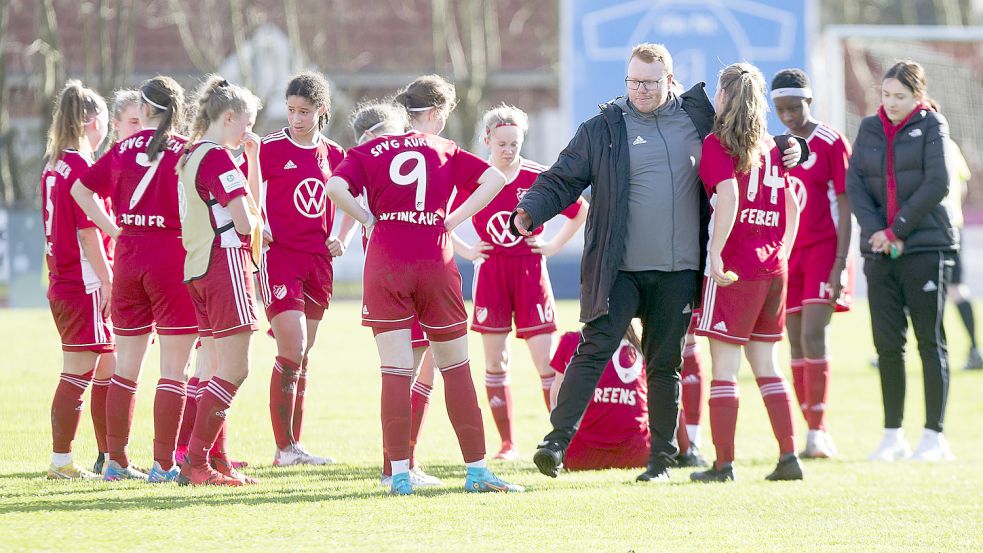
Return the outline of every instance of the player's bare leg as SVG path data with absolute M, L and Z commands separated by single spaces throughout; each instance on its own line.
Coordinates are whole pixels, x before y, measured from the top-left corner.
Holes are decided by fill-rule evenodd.
M 108 458 L 106 404 L 110 383 L 116 369 L 116 353 L 100 354 L 96 366 L 92 382 L 92 390 L 90 400 L 90 409 L 98 450 L 97 459 L 93 466 L 93 472 L 100 475 L 103 471 L 105 462 Z
M 551 368 L 549 364 L 554 348 L 554 334 L 551 332 L 532 336 L 526 339 L 526 343 L 530 353 L 531 358 L 540 378 L 545 403 L 547 408 L 547 412 L 551 411 L 553 406 L 550 397 L 550 391 L 555 379 L 555 371 Z
M 485 366 L 485 387 L 490 409 L 501 439 L 501 446 L 494 458 L 502 460 L 512 461 L 517 458 L 517 451 L 514 445 L 512 420 L 513 408 L 511 393 L 509 369 L 510 365 L 511 355 L 508 333 L 482 333 L 482 338 Z
M 833 306 L 822 304 L 804 304 L 801 314 L 801 332 L 800 337 L 804 362 L 803 376 L 805 392 L 805 406 L 803 410 L 809 429 L 806 446 L 802 454 L 804 458 L 827 458 L 835 455 L 835 447 L 825 427 L 825 417 L 830 369 L 830 361 L 827 344 L 827 331 L 833 312 Z
M 130 478 L 145 479 L 147 474 L 130 467 L 126 450 L 130 434 L 138 378 L 147 356 L 152 336 L 150 332 L 135 336 L 116 335 L 117 351 L 117 363 L 115 373 L 112 377 L 106 399 L 107 446 L 109 457 L 106 461 L 105 478 L 109 480 L 129 479 Z
M 769 480 L 802 480 L 802 469 L 794 450 L 794 430 L 792 420 L 792 407 L 790 390 L 779 368 L 777 356 L 778 349 L 776 342 L 762 342 L 751 340 L 744 347 L 746 357 L 750 364 L 766 407 L 773 431 L 779 447 L 779 460 L 775 470 L 765 478 Z
M 430 336 L 435 365 L 440 371 L 444 381 L 445 395 L 445 402 L 450 420 L 458 439 L 466 467 L 466 474 L 465 490 L 469 492 L 511 492 L 524 491 L 522 487 L 506 483 L 498 478 L 486 468 L 483 422 L 472 379 L 468 351 L 467 335 L 446 339 L 439 336 Z
M 93 377 L 100 355 L 90 351 L 63 351 L 63 369 L 54 396 L 51 407 L 52 449 L 52 460 L 47 472 L 48 479 L 63 479 L 98 478 L 97 474 L 75 466 L 72 457 L 72 446 L 82 414 L 82 396 Z

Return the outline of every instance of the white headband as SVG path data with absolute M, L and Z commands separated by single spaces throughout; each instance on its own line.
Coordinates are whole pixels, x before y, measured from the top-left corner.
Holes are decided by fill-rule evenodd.
M 433 105 L 429 107 L 408 108 L 409 113 L 410 112 L 424 112 L 435 109 Z
M 360 136 L 358 140 L 358 144 L 361 144 L 370 138 L 367 135 L 367 134 L 375 131 L 386 124 L 388 121 L 384 120 L 377 123 L 371 127 L 365 130 Z
M 779 88 L 771 90 L 771 98 L 774 99 L 784 97 L 794 97 L 811 98 L 813 97 L 811 89 L 812 88 L 806 87 L 799 88 L 790 87 L 786 88 Z
M 154 107 L 164 111 L 168 109 L 167 107 L 154 102 L 149 99 L 141 89 L 140 93 L 143 100 Z

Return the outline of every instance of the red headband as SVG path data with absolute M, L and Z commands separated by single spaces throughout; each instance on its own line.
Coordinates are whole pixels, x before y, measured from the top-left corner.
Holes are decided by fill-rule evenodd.
M 517 123 L 506 122 L 504 123 L 499 123 L 492 126 L 486 130 L 486 135 L 490 135 L 493 130 L 502 127 L 518 127 Z

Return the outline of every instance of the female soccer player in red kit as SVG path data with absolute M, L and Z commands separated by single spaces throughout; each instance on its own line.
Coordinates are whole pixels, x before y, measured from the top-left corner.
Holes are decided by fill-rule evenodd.
M 485 113 L 482 119 L 484 141 L 490 150 L 489 163 L 506 175 L 506 185 L 498 195 L 471 218 L 479 240 L 471 246 L 453 234 L 455 253 L 475 263 L 473 286 L 474 311 L 471 328 L 482 335 L 486 368 L 485 385 L 490 408 L 502 441 L 501 448 L 494 458 L 513 461 L 519 455 L 514 445 L 512 419 L 512 402 L 509 374 L 510 356 L 508 341 L 514 319 L 517 338 L 525 340 L 540 378 L 547 411 L 551 409 L 550 394 L 555 375 L 549 363 L 556 329 L 555 314 L 556 308 L 545 259 L 560 250 L 582 226 L 587 217 L 588 205 L 582 198 L 562 212 L 567 219 L 552 241 L 543 242 L 541 226 L 528 237 L 513 236 L 508 228 L 509 217 L 522 197 L 545 167 L 522 158 L 520 154 L 525 135 L 528 130 L 528 117 L 523 111 L 512 106 L 502 105 Z M 455 198 L 455 206 L 462 204 L 468 194 L 462 193 Z
M 109 324 L 112 292 L 112 271 L 107 248 L 108 239 L 80 209 L 70 195 L 71 186 L 90 166 L 93 154 L 108 132 L 108 114 L 104 99 L 77 80 L 67 82 L 59 97 L 53 116 L 45 155 L 47 162 L 41 178 L 46 260 L 49 274 L 48 301 L 62 342 L 63 368 L 51 407 L 53 449 L 52 460 L 47 472 L 48 479 L 99 478 L 98 474 L 77 467 L 72 460 L 72 444 L 82 415 L 82 396 L 90 381 L 108 379 L 115 369 L 114 340 Z M 101 414 L 93 406 L 92 416 L 99 452 L 106 451 L 105 402 Z M 93 397 L 103 391 L 93 386 Z M 108 210 L 110 206 L 104 203 L 101 209 Z
M 268 245 L 264 252 L 259 273 L 259 288 L 277 345 L 277 352 L 270 383 L 270 412 L 277 449 L 273 463 L 275 467 L 301 464 L 322 465 L 334 462 L 331 458 L 312 455 L 300 444 L 309 355 L 320 323 L 332 294 L 332 257 L 343 254 L 344 247 L 338 238 L 330 234 L 334 220 L 334 205 L 327 201 L 324 184 L 344 156 L 344 149 L 321 134 L 320 129 L 327 124 L 330 114 L 329 84 L 321 74 L 306 71 L 290 79 L 286 91 L 288 126 L 263 138 L 259 158 L 263 181 L 258 195 L 265 223 L 264 240 Z
M 802 478 L 801 466 L 795 452 L 789 389 L 777 365 L 777 343 L 783 338 L 788 253 L 794 240 L 798 219 L 798 206 L 788 184 L 780 147 L 766 133 L 767 102 L 764 78 L 755 66 L 740 62 L 721 70 L 715 104 L 717 112 L 712 133 L 704 140 L 699 172 L 713 205 L 703 308 L 696 334 L 709 337 L 713 379 L 711 383 L 709 405 L 712 438 L 718 456 L 710 469 L 690 474 L 693 481 L 733 481 L 734 438 L 738 406 L 737 373 L 741 363 L 742 346 L 759 386 L 780 449 L 780 461 L 767 480 L 793 480 Z
M 771 96 L 777 114 L 792 134 L 807 138 L 811 153 L 808 161 L 789 170 L 789 180 L 802 211 L 798 230 L 789 261 L 788 296 L 786 309 L 794 390 L 809 428 L 806 446 L 802 453 L 805 458 L 825 458 L 835 455 L 835 448 L 825 426 L 830 360 L 827 348 L 827 331 L 833 312 L 847 311 L 850 307 L 852 290 L 847 277 L 847 263 L 852 231 L 852 216 L 846 192 L 846 177 L 851 151 L 849 143 L 841 134 L 813 117 L 811 113 L 812 93 L 807 75 L 801 69 L 785 69 L 776 74 L 772 81 Z
M 154 464 L 149 476 L 150 481 L 167 481 L 175 479 L 174 451 L 185 402 L 185 369 L 197 335 L 193 304 L 181 280 L 181 263 L 184 258 L 178 209 L 176 164 L 186 140 L 175 133 L 183 124 L 183 89 L 172 78 L 159 76 L 145 82 L 140 88 L 143 130 L 115 144 L 72 188 L 72 195 L 90 218 L 105 232 L 117 238 L 113 290 L 112 317 L 117 343 L 117 368 L 106 398 L 109 460 L 103 477 L 108 480 L 149 477 L 130 466 L 126 450 L 130 432 L 138 378 L 155 328 L 160 340 L 160 373 L 154 405 Z M 100 197 L 111 197 L 121 227 L 103 216 L 92 196 L 93 191 Z
M 467 343 L 467 316 L 461 294 L 461 278 L 455 264 L 449 232 L 490 201 L 504 186 L 503 174 L 447 139 L 413 130 L 404 132 L 399 121 L 388 122 L 377 130 L 382 136 L 351 149 L 328 183 L 330 199 L 369 230 L 363 285 L 363 325 L 373 328 L 381 361 L 382 383 L 382 422 L 384 445 L 392 461 L 393 478 L 390 492 L 399 495 L 413 494 L 409 473 L 411 411 L 410 390 L 414 367 L 410 328 L 415 315 L 429 336 L 436 366 L 443 376 L 448 414 L 457 435 L 467 468 L 466 492 L 521 491 L 521 487 L 507 484 L 490 472 L 485 464 L 484 436 L 481 415 L 470 372 Z M 420 103 L 410 103 L 410 113 L 423 114 L 440 130 L 450 109 L 437 99 L 445 95 L 446 81 L 435 76 L 419 78 L 400 94 L 406 99 L 417 99 Z M 448 214 L 447 207 L 454 186 L 473 192 L 461 207 Z M 354 198 L 364 191 L 371 213 L 361 208 Z
M 650 436 L 648 421 L 646 371 L 636 325 L 633 321 L 620 345 L 604 370 L 579 427 L 565 454 L 563 466 L 570 471 L 645 467 L 649 460 Z M 562 382 L 566 368 L 580 342 L 580 332 L 568 332 L 561 337 L 550 364 L 557 374 L 554 396 Z M 680 444 L 680 451 L 686 451 L 685 444 Z
M 141 112 L 141 102 L 140 91 L 129 89 L 121 89 L 114 92 L 110 110 L 110 117 L 111 129 L 110 138 L 113 143 L 130 137 L 143 129 L 140 118 Z
M 253 332 L 258 328 L 253 297 L 253 273 L 258 235 L 258 210 L 250 193 L 259 183 L 259 138 L 250 132 L 261 103 L 249 90 L 229 83 L 220 76 L 212 75 L 201 85 L 197 94 L 198 109 L 189 139 L 189 147 L 179 165 L 183 245 L 187 253 L 183 267 L 183 275 L 194 304 L 200 334 L 204 344 L 215 352 L 217 369 L 209 381 L 198 386 L 204 390 L 198 401 L 196 418 L 188 450 L 188 463 L 183 465 L 177 480 L 181 485 L 202 484 L 236 486 L 256 482 L 231 467 L 223 447 L 212 450 L 225 424 L 228 410 L 249 369 L 249 346 Z M 230 151 L 244 145 L 249 182 L 236 164 Z
M 411 343 L 413 351 L 416 376 L 411 388 L 410 400 L 411 406 L 410 453 L 410 480 L 413 487 L 424 487 L 439 486 L 443 484 L 439 478 L 428 474 L 415 461 L 415 448 L 429 404 L 434 378 L 433 356 L 429 348 L 429 344 L 418 322 L 415 318 L 411 330 Z M 388 102 L 367 102 L 356 107 L 351 119 L 351 125 L 358 145 L 378 137 L 377 133 L 379 129 L 387 125 L 400 126 L 404 129 L 411 127 L 407 112 L 403 106 Z M 345 243 L 350 242 L 356 221 L 342 211 L 339 234 L 345 237 Z M 390 488 L 392 484 L 392 466 L 388 454 L 383 450 L 383 466 L 380 482 L 382 486 Z M 448 98 L 443 98 L 440 105 L 452 105 Z M 363 228 L 363 248 L 367 247 L 367 238 Z M 447 83 L 448 90 L 453 91 L 452 87 Z M 416 124 L 426 126 L 422 121 Z

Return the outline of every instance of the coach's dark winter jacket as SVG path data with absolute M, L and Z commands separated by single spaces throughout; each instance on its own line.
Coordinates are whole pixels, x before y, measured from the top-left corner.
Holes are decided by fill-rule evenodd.
M 924 251 L 955 251 L 958 247 L 958 237 L 943 201 L 948 192 L 949 180 L 944 151 L 944 141 L 948 134 L 948 124 L 942 114 L 926 109 L 919 109 L 897 133 L 894 142 L 894 162 L 897 202 L 900 209 L 891 227 L 894 234 L 904 242 L 904 253 L 914 253 Z M 868 242 L 873 233 L 887 228 L 886 137 L 881 119 L 875 114 L 862 120 L 853 148 L 847 179 L 847 191 L 851 206 L 861 228 L 861 251 L 866 256 L 875 256 Z
M 599 114 L 581 124 L 573 138 L 550 169 L 540 175 L 518 205 L 531 216 L 534 228 L 549 220 L 574 202 L 588 186 L 592 186 L 591 204 L 586 224 L 584 249 L 581 267 L 581 322 L 588 322 L 607 314 L 609 294 L 624 254 L 628 211 L 629 161 L 628 138 L 622 110 L 612 101 L 601 105 Z M 713 107 L 705 91 L 705 83 L 699 83 L 680 96 L 684 110 L 693 122 L 701 140 L 711 132 L 714 116 Z M 701 183 L 697 183 L 701 190 L 701 210 L 692 217 L 700 217 L 700 261 L 704 263 L 709 219 L 709 203 Z M 702 268 L 696 278 L 702 278 Z

